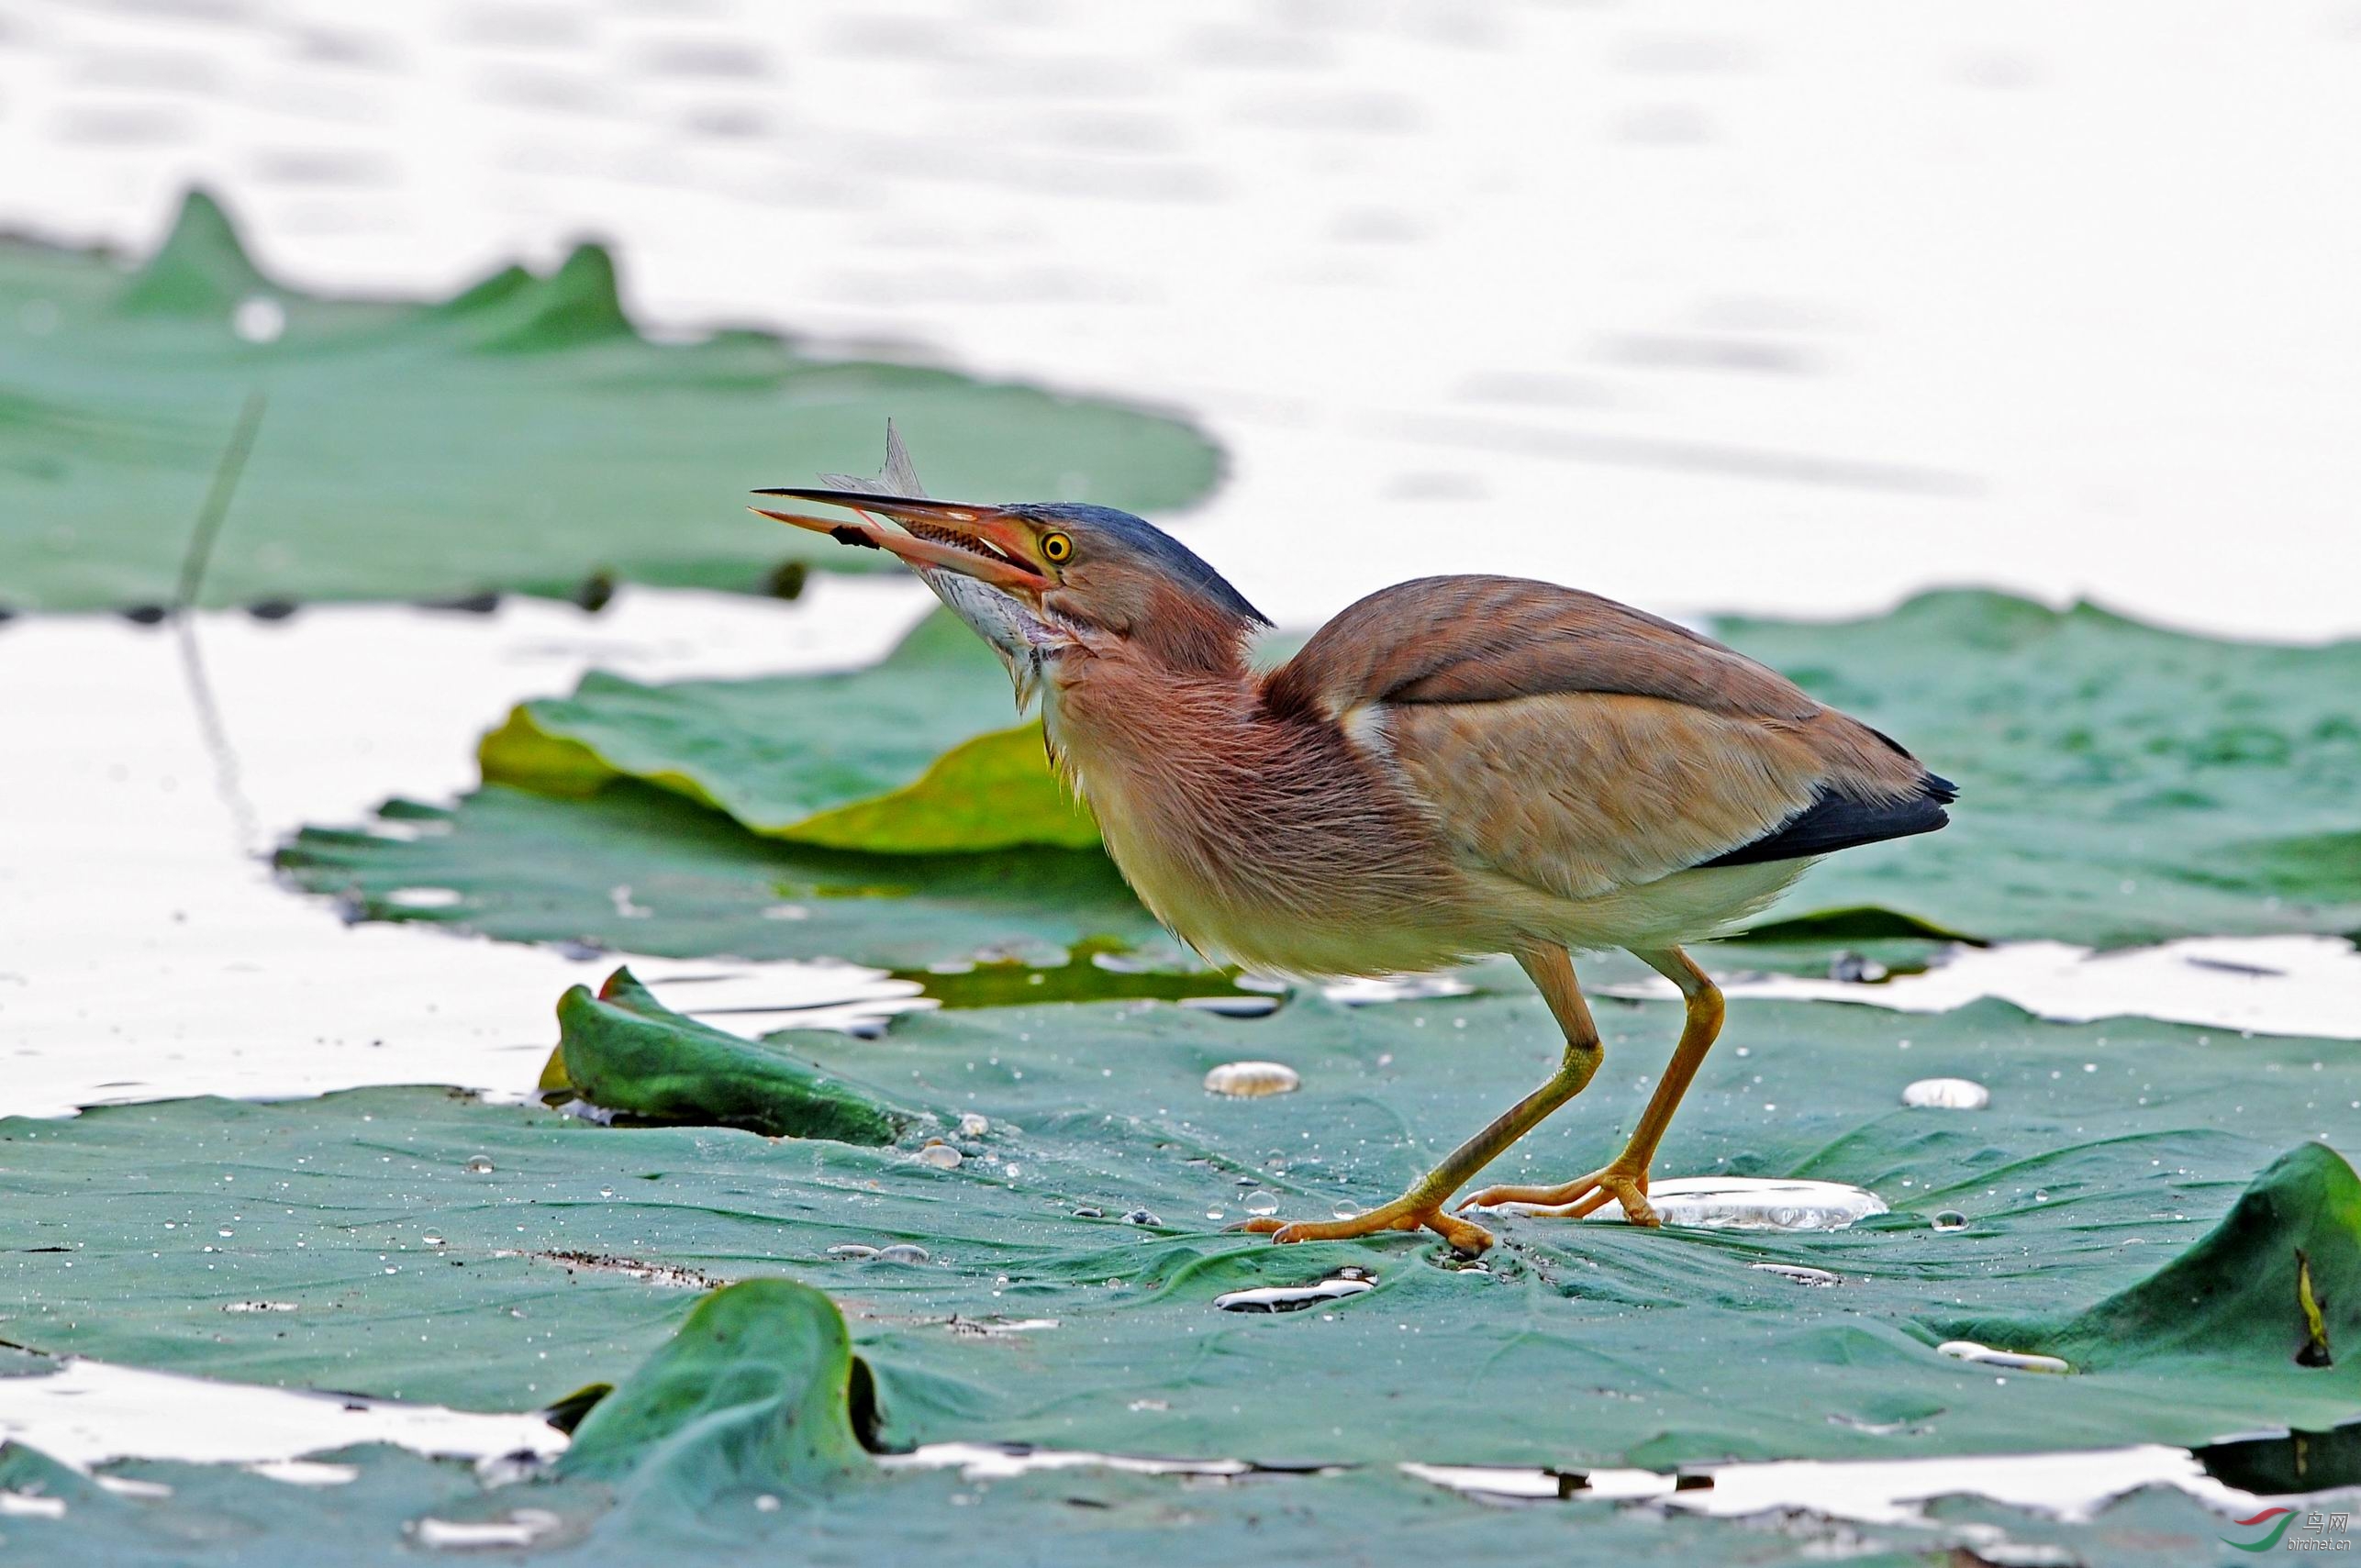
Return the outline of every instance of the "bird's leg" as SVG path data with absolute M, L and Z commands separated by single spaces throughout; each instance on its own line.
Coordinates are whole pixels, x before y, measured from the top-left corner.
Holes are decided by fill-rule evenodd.
M 1493 1236 L 1481 1226 L 1445 1212 L 1443 1207 L 1457 1189 L 1527 1132 L 1586 1086 L 1600 1064 L 1604 1050 L 1564 947 L 1549 946 L 1516 955 L 1546 1000 L 1565 1038 L 1561 1064 L 1548 1080 L 1467 1140 L 1399 1197 L 1377 1208 L 1344 1220 L 1286 1222 L 1274 1218 L 1250 1220 L 1234 1229 L 1269 1233 L 1279 1242 L 1358 1238 L 1393 1229 L 1433 1229 L 1458 1251 L 1476 1256 L 1492 1245 Z
M 1678 1044 L 1625 1149 L 1605 1167 L 1577 1180 L 1554 1186 L 1494 1186 L 1478 1192 L 1460 1205 L 1460 1208 L 1517 1205 L 1527 1213 L 1579 1218 L 1615 1200 L 1632 1223 L 1654 1228 L 1662 1222 L 1646 1197 L 1649 1166 L 1673 1115 L 1720 1031 L 1725 1012 L 1721 994 L 1708 977 L 1677 946 L 1656 951 L 1634 952 L 1681 989 L 1686 1004 L 1684 1029 Z

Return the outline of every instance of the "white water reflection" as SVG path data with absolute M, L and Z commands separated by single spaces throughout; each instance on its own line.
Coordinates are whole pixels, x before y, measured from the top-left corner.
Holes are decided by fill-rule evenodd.
M 63 1115 L 84 1104 L 203 1094 L 286 1097 L 373 1083 L 436 1083 L 520 1093 L 530 1088 L 555 1032 L 551 1009 L 560 992 L 629 961 L 670 1005 L 715 1013 L 713 1022 L 749 1033 L 788 1024 L 844 1028 L 912 1005 L 916 987 L 853 966 L 593 956 L 462 938 L 427 924 L 343 924 L 327 900 L 295 895 L 273 882 L 263 856 L 280 836 L 306 822 L 358 821 L 387 794 L 448 798 L 475 784 L 474 740 L 518 699 L 564 692 L 592 664 L 650 680 L 841 665 L 876 659 L 930 602 L 914 583 L 819 578 L 798 604 L 713 594 L 629 589 L 596 617 L 567 605 L 513 597 L 483 617 L 390 606 L 308 607 L 286 622 L 206 614 L 195 622 L 218 720 L 217 740 L 191 704 L 178 638 L 108 617 L 39 617 L 0 626 L 0 728 L 41 740 L 38 764 L 0 767 L 0 819 L 28 829 L 0 835 L 0 895 L 17 914 L 0 960 L 0 1114 Z
M 1850 1002 L 1911 1012 L 1944 1012 L 1988 996 L 2009 1001 L 2043 1018 L 2083 1023 L 2110 1017 L 2137 1017 L 2233 1030 L 2336 1039 L 2361 1039 L 2361 951 L 2341 937 L 2291 935 L 2266 937 L 2201 937 L 2105 952 L 2050 940 L 2007 943 L 1985 949 L 1955 948 L 1932 969 L 1872 984 L 1782 974 L 1736 975 L 1722 983 L 1729 996 Z M 1643 981 L 1613 988 L 1620 995 L 1676 995 L 1667 982 Z
M 1977 1497 L 2071 1522 L 2086 1522 L 2113 1499 L 2146 1486 L 2170 1486 L 2224 1514 L 2251 1512 L 2257 1499 L 2212 1479 L 2187 1450 L 2152 1444 L 2104 1450 L 1883 1461 L 1787 1461 L 1703 1466 L 1683 1473 L 1694 1481 L 1684 1487 L 1675 1476 L 1639 1469 L 1589 1470 L 1573 1488 L 1563 1472 L 1500 1467 L 1404 1464 L 1408 1473 L 1469 1494 L 1539 1500 L 1568 1496 L 1647 1500 L 1666 1508 L 1727 1518 L 1743 1518 L 1793 1510 L 1864 1524 L 1934 1526 L 1923 1505 L 1941 1497 Z M 1986 1531 L 1988 1540 L 2000 1538 L 1994 1527 L 1943 1521 L 1941 1528 L 1959 1532 Z
M 551 1458 L 568 1446 L 566 1438 L 536 1414 L 484 1414 L 394 1400 L 245 1385 L 138 1369 L 82 1358 L 65 1358 L 51 1373 L 0 1377 L 0 1439 L 19 1441 L 59 1462 L 84 1470 L 130 1458 L 249 1465 L 271 1478 L 306 1485 L 328 1485 L 352 1478 L 342 1467 L 294 1463 L 310 1455 L 358 1444 L 385 1443 L 431 1457 L 484 1460 L 521 1452 Z
M 1792 1231 L 1843 1229 L 1864 1218 L 1888 1212 L 1888 1203 L 1872 1193 L 1845 1184 L 1798 1179 L 1700 1176 L 1651 1180 L 1646 1195 L 1665 1227 Z M 1586 1218 L 1597 1221 L 1623 1220 L 1620 1206 L 1612 1201 Z

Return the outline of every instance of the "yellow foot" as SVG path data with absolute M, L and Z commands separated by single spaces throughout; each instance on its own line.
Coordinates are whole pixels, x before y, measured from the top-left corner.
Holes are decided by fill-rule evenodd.
M 1283 1244 L 1305 1241 L 1363 1238 L 1391 1230 L 1417 1230 L 1422 1228 L 1437 1231 L 1456 1251 L 1471 1257 L 1480 1255 L 1493 1244 L 1494 1236 L 1481 1226 L 1443 1212 L 1438 1207 L 1413 1208 L 1398 1201 L 1353 1218 L 1331 1221 L 1284 1221 L 1275 1218 L 1253 1218 L 1230 1228 L 1236 1230 L 1271 1235 L 1275 1242 Z
M 1476 1193 L 1459 1204 L 1459 1209 L 1515 1206 L 1520 1212 L 1552 1218 L 1583 1218 L 1612 1200 L 1620 1204 L 1629 1222 L 1652 1229 L 1661 1225 L 1660 1217 L 1647 1199 L 1648 1174 L 1645 1170 L 1612 1163 L 1609 1166 L 1571 1182 L 1554 1186 L 1493 1186 Z

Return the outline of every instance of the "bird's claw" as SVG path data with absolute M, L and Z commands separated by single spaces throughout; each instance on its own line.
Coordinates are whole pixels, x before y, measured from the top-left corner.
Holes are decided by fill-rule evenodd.
M 1275 1243 L 1288 1244 L 1312 1240 L 1356 1239 L 1392 1230 L 1434 1229 L 1457 1251 L 1470 1257 L 1478 1256 L 1493 1245 L 1493 1235 L 1479 1225 L 1436 1208 L 1409 1210 L 1388 1206 L 1352 1218 L 1331 1221 L 1286 1221 L 1274 1217 L 1255 1218 L 1227 1227 L 1231 1230 L 1270 1235 Z
M 1646 1228 L 1660 1228 L 1662 1218 L 1647 1198 L 1648 1175 L 1645 1170 L 1613 1164 L 1562 1185 L 1542 1187 L 1506 1185 L 1485 1188 L 1459 1203 L 1459 1210 L 1511 1207 L 1519 1213 L 1549 1218 L 1584 1218 L 1612 1201 L 1620 1205 L 1628 1222 Z

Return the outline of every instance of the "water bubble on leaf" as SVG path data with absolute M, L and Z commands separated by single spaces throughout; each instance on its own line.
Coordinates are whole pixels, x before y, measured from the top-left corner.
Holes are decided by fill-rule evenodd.
M 1374 1290 L 1375 1284 L 1363 1270 L 1342 1270 L 1322 1279 L 1302 1284 L 1253 1287 L 1225 1293 L 1215 1297 L 1212 1305 L 1222 1311 L 1265 1314 L 1295 1311 L 1320 1304 L 1334 1302 Z
M 989 1132 L 991 1124 L 987 1118 L 978 1114 L 971 1112 L 961 1115 L 957 1124 L 957 1131 L 962 1138 L 978 1139 Z
M 1958 1210 L 1947 1209 L 1939 1211 L 1932 1216 L 1931 1222 L 1932 1229 L 1941 1231 L 1956 1230 L 1966 1229 L 1969 1223 L 1968 1218 Z
M 1774 1274 L 1799 1284 L 1826 1287 L 1843 1284 L 1841 1275 L 1829 1271 L 1805 1266 L 1763 1262 L 1749 1264 L 1750 1270 Z
M 470 1173 L 481 1175 L 493 1173 L 497 1169 L 492 1159 L 486 1155 L 477 1154 L 470 1157 L 465 1161 L 463 1169 Z
M 1207 1092 L 1231 1097 L 1261 1097 L 1296 1092 L 1300 1086 L 1300 1075 L 1293 1069 L 1277 1062 L 1242 1061 L 1220 1064 L 1207 1072 L 1203 1083 Z
M 2069 1363 L 2058 1357 L 1996 1349 L 1969 1340 L 1951 1340 L 1936 1346 L 1939 1353 L 1960 1360 L 2022 1371 L 2058 1374 L 2071 1373 L 2072 1369 Z
M 856 1243 L 847 1243 L 830 1246 L 825 1251 L 829 1257 L 854 1260 L 873 1258 L 878 1256 L 878 1249 L 873 1246 Z
M 611 1199 L 615 1195 L 614 1189 L 607 1187 L 602 1187 L 597 1194 L 603 1199 Z
M 1336 1219 L 1349 1219 L 1358 1217 L 1359 1211 L 1354 1206 L 1341 1203 L 1334 1206 L 1331 1212 Z
M 1276 1195 L 1266 1191 L 1258 1190 L 1248 1195 L 1242 1205 L 1249 1213 L 1259 1216 L 1274 1214 L 1280 1206 Z
M 1987 1087 L 1971 1080 L 1957 1078 L 1932 1078 L 1913 1082 L 1903 1089 L 1901 1099 L 1904 1106 L 1915 1108 L 1980 1109 L 1989 1106 L 1990 1093 Z
M 1124 1216 L 1126 1222 L 1135 1225 L 1146 1227 L 1160 1227 L 1164 1224 L 1160 1218 L 1152 1212 L 1142 1207 L 1133 1209 Z
M 893 1243 L 877 1250 L 875 1256 L 878 1261 L 909 1264 L 919 1264 L 930 1262 L 930 1254 L 924 1247 L 910 1243 Z
M 232 329 L 239 339 L 249 343 L 266 344 L 276 340 L 284 332 L 286 323 L 286 312 L 279 301 L 268 295 L 257 294 L 239 301 L 232 315 Z
M 954 1169 L 962 1163 L 963 1158 L 957 1150 L 946 1144 L 936 1143 L 928 1145 L 918 1151 L 916 1158 L 919 1162 L 942 1170 Z

